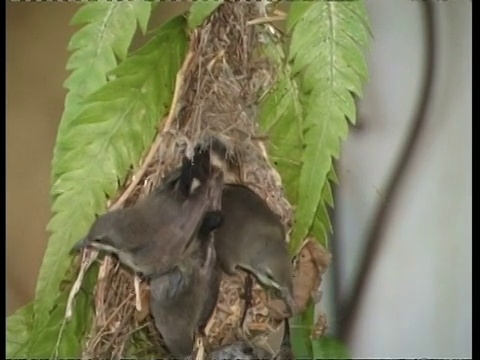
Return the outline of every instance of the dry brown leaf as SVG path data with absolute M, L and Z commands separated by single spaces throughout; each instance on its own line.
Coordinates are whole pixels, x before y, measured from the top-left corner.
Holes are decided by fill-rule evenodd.
M 307 238 L 297 257 L 294 270 L 293 291 L 296 304 L 299 312 L 302 312 L 306 310 L 309 300 L 315 297 L 319 290 L 321 284 L 322 276 L 326 271 L 331 261 L 331 254 L 313 238 Z
M 296 259 L 294 267 L 293 286 L 293 291 L 295 302 L 297 306 L 297 312 L 301 313 L 305 311 L 310 300 L 313 300 L 314 303 L 319 303 L 321 299 L 322 293 L 319 288 L 321 284 L 322 276 L 326 271 L 331 261 L 331 254 L 313 238 L 307 238 Z M 270 315 L 275 319 L 280 320 L 289 316 L 286 305 L 283 300 L 277 299 L 268 299 L 267 306 L 271 311 Z

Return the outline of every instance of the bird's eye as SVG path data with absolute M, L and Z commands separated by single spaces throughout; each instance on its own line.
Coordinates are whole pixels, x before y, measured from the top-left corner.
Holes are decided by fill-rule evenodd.
M 92 241 L 96 243 L 101 243 L 102 241 L 102 239 L 100 238 L 96 238 Z

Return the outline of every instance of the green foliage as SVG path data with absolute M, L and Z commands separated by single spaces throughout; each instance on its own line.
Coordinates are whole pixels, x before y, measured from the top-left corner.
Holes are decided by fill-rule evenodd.
M 96 271 L 89 271 L 76 301 L 72 320 L 65 323 L 64 318 L 68 289 L 61 289 L 63 283 L 73 284 L 76 270 L 68 253 L 72 245 L 85 234 L 96 214 L 104 212 L 106 200 L 114 195 L 131 167 L 136 165 L 154 137 L 158 120 L 164 117 L 172 99 L 175 78 L 187 48 L 186 20 L 177 18 L 157 30 L 150 41 L 135 53 L 128 55 L 128 50 L 138 25 L 145 34 L 152 6 L 148 1 L 111 2 L 106 0 L 85 4 L 73 18 L 72 24 L 86 24 L 71 39 L 69 50 L 73 52 L 66 67 L 72 71 L 65 83 L 68 92 L 55 146 L 52 168 L 52 218 L 48 226 L 51 235 L 38 280 L 35 301 L 18 311 L 7 319 L 7 356 L 13 358 L 78 357 L 92 314 L 91 290 L 96 279 Z M 361 96 L 361 83 L 368 77 L 363 51 L 369 41 L 369 27 L 363 1 L 343 2 L 293 2 L 287 21 L 291 39 L 287 56 L 281 43 L 268 38 L 263 50 L 278 67 L 277 82 L 261 103 L 260 125 L 270 138 L 269 151 L 271 159 L 281 174 L 288 198 L 296 207 L 295 224 L 290 250 L 296 251 L 306 235 L 314 235 L 324 246 L 332 229 L 326 205 L 333 206 L 331 183 L 336 181 L 331 159 L 339 157 L 341 142 L 348 132 L 348 120 L 355 122 L 355 106 L 353 95 Z M 313 304 L 292 322 L 292 342 L 297 356 L 310 358 L 346 357 L 347 353 L 329 337 L 313 343 L 310 337 L 310 330 L 313 323 Z M 188 26 L 192 29 L 200 25 L 223 1 L 213 1 L 193 3 L 188 16 Z
M 223 3 L 223 0 L 205 0 L 193 2 L 189 11 L 188 18 L 188 24 L 190 29 L 193 29 L 197 27 L 202 24 L 205 19 L 213 13 L 217 7 Z
M 325 246 L 332 230 L 327 208 L 334 205 L 330 181 L 335 177 L 331 158 L 338 158 L 341 146 L 341 139 L 345 139 L 348 129 L 347 119 L 355 122 L 355 106 L 353 94 L 361 96 L 361 85 L 367 76 L 367 68 L 362 51 L 369 43 L 369 29 L 363 1 L 345 2 L 293 2 L 287 19 L 288 29 L 292 36 L 288 53 L 287 64 L 281 49 L 270 41 L 265 48 L 267 53 L 281 69 L 274 87 L 262 102 L 261 125 L 270 137 L 269 153 L 281 175 L 289 200 L 296 206 L 294 231 L 290 243 L 292 252 L 296 252 L 306 235 L 313 235 Z
M 299 81 L 304 114 L 303 123 L 303 138 L 302 167 L 299 175 L 298 198 L 295 228 L 292 237 L 294 244 L 298 244 L 304 237 L 310 233 L 315 219 L 323 219 L 323 224 L 314 226 L 316 238 L 326 239 L 330 226 L 326 221 L 325 200 L 321 194 L 328 195 L 330 190 L 325 188 L 328 174 L 332 167 L 332 158 L 338 158 L 341 147 L 340 140 L 346 137 L 348 130 L 347 119 L 355 123 L 356 111 L 353 95 L 362 96 L 362 83 L 367 77 L 367 67 L 362 50 L 368 45 L 370 37 L 366 13 L 363 1 L 342 2 L 319 1 L 310 3 L 293 3 L 288 18 L 288 28 L 292 35 L 289 51 L 289 59 L 294 73 Z
M 260 108 L 260 125 L 262 130 L 269 135 L 269 147 L 268 152 L 271 160 L 281 175 L 283 184 L 287 195 L 290 201 L 294 204 L 298 202 L 298 179 L 302 164 L 300 162 L 302 151 L 302 128 L 303 112 L 302 105 L 299 99 L 299 90 L 297 85 L 291 74 L 289 66 L 283 66 L 284 53 L 281 45 L 274 40 L 268 36 L 262 50 L 276 65 L 279 69 L 275 85 L 262 102 Z
M 62 134 L 83 108 L 83 102 L 87 96 L 97 90 L 107 82 L 107 73 L 117 66 L 117 57 L 123 60 L 126 56 L 129 47 L 134 35 L 138 23 L 144 34 L 146 30 L 151 10 L 151 3 L 142 1 L 128 2 L 113 2 L 103 0 L 83 5 L 77 12 L 71 21 L 73 25 L 87 24 L 73 35 L 68 46 L 68 50 L 73 52 L 67 63 L 67 70 L 73 71 L 63 85 L 69 90 L 65 100 L 65 109 L 59 127 L 58 133 Z M 56 181 L 59 175 L 56 171 L 56 163 L 63 158 L 65 151 L 62 144 L 57 141 L 54 152 L 52 181 Z
M 275 166 L 281 175 L 288 199 L 294 204 L 298 204 L 298 190 L 302 164 L 301 160 L 303 148 L 303 116 L 304 112 L 298 84 L 292 74 L 290 66 L 282 63 L 284 56 L 282 48 L 269 37 L 263 49 L 266 55 L 275 62 L 280 70 L 274 87 L 265 98 L 261 105 L 260 124 L 262 128 L 269 136 L 269 155 Z M 313 221 L 310 233 L 315 235 L 320 243 L 326 247 L 328 238 L 326 229 L 331 232 L 331 224 L 325 204 L 333 207 L 333 197 L 330 182 L 326 181 L 322 190 L 322 200 L 318 205 Z M 296 239 L 290 243 L 293 253 L 297 251 L 302 239 Z M 333 166 L 330 171 L 329 180 L 336 179 Z
M 65 102 L 65 109 L 59 127 L 52 165 L 52 180 L 54 184 L 60 181 L 65 182 L 67 175 L 75 182 L 75 174 L 68 174 L 61 179 L 59 164 L 69 152 L 68 143 L 62 141 L 65 134 L 71 130 L 72 124 L 84 108 L 86 98 L 107 83 L 107 73 L 117 66 L 117 57 L 122 60 L 125 58 L 138 23 L 142 31 L 145 32 L 150 14 L 151 4 L 141 1 L 124 3 L 120 2 L 115 3 L 100 1 L 82 6 L 72 19 L 72 24 L 76 25 L 87 24 L 71 37 L 68 49 L 73 52 L 67 64 L 67 69 L 73 71 L 64 84 L 68 91 Z M 35 348 L 36 339 L 41 340 L 48 332 L 39 333 L 48 322 L 57 319 L 57 331 L 62 306 L 58 306 L 59 297 L 66 295 L 58 293 L 59 284 L 72 260 L 65 256 L 67 248 L 74 237 L 78 237 L 79 229 L 85 229 L 90 219 L 83 214 L 93 206 L 84 207 L 79 199 L 69 199 L 67 195 L 56 200 L 53 192 L 55 201 L 53 207 L 56 220 L 60 214 L 69 219 L 63 226 L 59 224 L 57 229 L 49 225 L 53 233 L 42 264 L 36 291 L 36 300 L 34 304 L 33 339 L 29 342 L 30 356 L 40 349 Z M 59 315 L 56 319 L 50 311 L 56 303 Z M 79 319 L 74 317 L 66 332 L 74 327 Z M 43 351 L 35 354 L 39 356 L 50 356 L 51 348 L 48 353 Z M 51 336 L 50 342 L 38 342 L 43 346 L 51 344 L 55 337 Z M 63 211 L 70 207 L 69 214 Z M 80 305 L 75 311 L 81 311 Z M 84 315 L 81 319 L 89 319 Z M 9 333 L 11 337 L 17 336 Z
M 268 38 L 263 50 L 280 69 L 274 86 L 261 103 L 260 123 L 262 128 L 269 136 L 269 155 L 281 175 L 288 199 L 295 207 L 295 224 L 290 243 L 291 252 L 296 253 L 307 235 L 312 235 L 325 247 L 332 228 L 327 206 L 333 207 L 332 182 L 337 182 L 332 159 L 338 158 L 341 147 L 341 140 L 346 137 L 348 130 L 347 119 L 354 124 L 356 113 L 353 95 L 362 96 L 361 87 L 367 76 L 367 68 L 363 53 L 370 40 L 370 30 L 363 1 L 344 2 L 318 1 L 316 2 L 293 2 L 287 20 L 288 32 L 292 35 L 287 57 L 275 41 Z M 292 345 L 297 358 L 347 358 L 348 354 L 342 345 L 329 338 L 313 341 L 310 336 L 314 317 L 314 305 L 310 303 L 308 310 L 292 320 Z
M 136 3 L 129 3 L 126 12 L 116 20 L 111 19 L 121 13 L 117 3 L 96 3 L 84 6 L 75 16 L 74 21 L 91 23 L 72 38 L 73 49 L 78 49 L 69 60 L 69 69 L 76 68 L 67 82 L 70 91 L 66 101 L 66 109 L 59 128 L 53 165 L 52 208 L 54 214 L 48 226 L 51 236 L 44 258 L 37 285 L 36 299 L 34 305 L 13 315 L 9 320 L 9 339 L 19 339 L 9 343 L 9 354 L 18 354 L 19 343 L 29 335 L 28 348 L 21 350 L 30 357 L 78 357 L 82 338 L 88 326 L 92 303 L 90 297 L 81 292 L 76 300 L 74 317 L 67 323 L 63 322 L 68 291 L 61 291 L 60 286 L 69 270 L 74 274 L 72 270 L 72 261 L 68 254 L 71 247 L 88 229 L 96 213 L 102 213 L 105 209 L 106 198 L 114 195 L 118 188 L 119 181 L 123 180 L 132 165 L 136 165 L 144 152 L 150 145 L 156 132 L 157 122 L 167 113 L 173 93 L 175 78 L 185 55 L 187 44 L 184 18 L 177 18 L 160 28 L 146 45 L 128 57 L 116 69 L 114 54 L 122 58 L 127 50 L 135 29 L 135 15 L 144 31 L 148 17 L 142 4 L 138 9 Z M 93 34 L 106 40 L 98 40 L 95 51 L 86 43 Z M 90 290 L 95 280 L 95 272 L 90 271 L 84 284 Z M 81 67 L 83 55 L 89 71 Z M 68 276 L 66 280 L 72 282 L 75 276 Z M 90 32 L 84 30 L 91 26 Z
M 350 354 L 344 344 L 328 335 L 324 335 L 319 339 L 312 339 L 311 335 L 315 316 L 314 305 L 312 302 L 305 312 L 297 316 L 290 321 L 291 331 L 291 338 L 292 348 L 298 359 L 350 359 Z
M 332 182 L 337 183 L 338 181 L 333 164 L 328 174 L 322 189 L 321 195 L 321 199 L 318 205 L 313 221 L 312 226 L 309 233 L 314 235 L 323 246 L 328 247 L 328 240 L 333 231 L 333 229 L 329 214 L 327 209 L 327 205 L 331 208 L 334 206 L 332 189 L 331 184 Z
M 312 341 L 313 359 L 351 359 L 351 355 L 345 345 L 330 336 L 322 336 L 320 339 Z
M 29 304 L 21 308 L 14 314 L 7 318 L 7 333 L 8 335 L 6 341 L 6 358 L 26 358 L 27 355 L 25 351 L 33 318 L 33 303 L 29 303 Z
M 88 272 L 83 282 L 83 288 L 89 291 L 80 291 L 76 298 L 72 319 L 68 323 L 64 319 L 66 306 L 68 295 L 68 291 L 60 291 L 52 292 L 52 297 L 55 301 L 55 305 L 50 310 L 44 323 L 33 323 L 33 330 L 31 330 L 27 349 L 29 358 L 55 358 L 59 357 L 64 358 L 74 358 L 78 357 L 81 351 L 82 343 L 79 339 L 83 339 L 86 332 L 90 327 L 90 322 L 93 315 L 93 301 L 92 290 L 96 280 L 98 266 L 95 266 L 93 271 Z M 67 275 L 68 283 L 73 283 L 76 274 L 73 270 Z M 40 329 L 37 333 L 34 329 Z
M 313 359 L 313 351 L 311 335 L 311 330 L 314 324 L 313 322 L 314 316 L 314 305 L 311 303 L 305 312 L 296 316 L 290 322 L 291 330 L 291 342 L 293 351 L 297 358 L 309 359 Z

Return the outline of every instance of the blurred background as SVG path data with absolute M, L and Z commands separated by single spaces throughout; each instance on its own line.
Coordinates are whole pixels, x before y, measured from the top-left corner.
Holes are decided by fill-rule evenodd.
M 367 280 L 357 316 L 350 324 L 349 344 L 353 357 L 472 357 L 472 135 L 472 6 L 469 0 L 451 0 L 434 3 L 435 72 L 425 120 L 426 124 L 391 207 L 378 252 Z M 337 189 L 336 228 L 334 255 L 335 267 L 331 268 L 324 284 L 322 305 L 328 314 L 330 330 L 335 334 L 340 328 L 341 310 L 336 302 L 349 294 L 359 270 L 366 237 L 378 206 L 385 200 L 385 188 L 401 152 L 422 98 L 421 90 L 424 85 L 428 44 L 425 39 L 425 20 L 421 1 L 367 1 L 374 37 L 368 57 L 370 78 L 359 106 L 360 125 L 352 131 L 345 144 L 338 170 L 342 185 Z M 65 95 L 62 85 L 68 74 L 65 69 L 68 40 L 77 29 L 68 25 L 79 5 L 70 3 L 17 3 L 7 2 L 7 316 L 33 298 L 36 279 L 48 237 L 45 229 L 50 216 L 49 184 L 51 156 Z M 161 3 L 153 22 L 158 23 L 184 10 L 188 3 Z

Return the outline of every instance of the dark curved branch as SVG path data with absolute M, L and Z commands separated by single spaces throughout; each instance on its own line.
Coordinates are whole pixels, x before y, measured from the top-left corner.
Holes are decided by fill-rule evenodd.
M 372 226 L 367 236 L 366 244 L 352 292 L 350 296 L 344 303 L 340 304 L 339 335 L 342 340 L 348 342 L 360 310 L 364 296 L 367 282 L 373 266 L 376 260 L 384 238 L 384 234 L 389 222 L 391 213 L 403 181 L 406 177 L 407 171 L 419 142 L 426 123 L 426 115 L 431 98 L 434 79 L 436 47 L 434 9 L 431 1 L 422 1 L 425 20 L 425 31 L 427 55 L 426 54 L 425 77 L 418 109 L 413 119 L 411 128 L 401 154 L 393 171 L 386 189 L 384 200 L 379 203 Z

